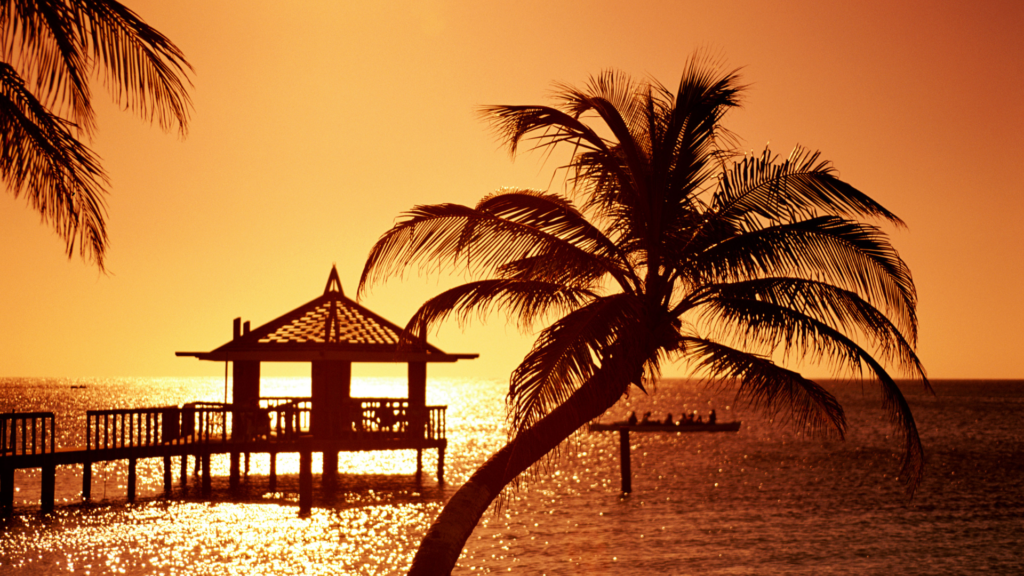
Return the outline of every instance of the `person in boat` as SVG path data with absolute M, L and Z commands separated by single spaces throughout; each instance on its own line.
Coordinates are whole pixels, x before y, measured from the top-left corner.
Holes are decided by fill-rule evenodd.
M 640 425 L 648 425 L 652 423 L 650 421 L 651 411 L 647 411 L 643 416 Z
M 710 414 L 708 418 L 708 424 L 712 425 L 716 424 L 717 416 L 716 418 L 716 413 L 714 409 L 712 409 Z
M 665 425 L 669 425 L 669 426 L 673 425 L 674 421 L 671 413 L 668 413 L 663 423 Z
M 637 425 L 637 418 L 635 412 L 636 411 L 631 411 L 631 412 L 627 420 L 627 425 L 633 426 Z
M 703 424 L 702 418 L 701 415 L 697 414 L 694 422 L 696 424 Z

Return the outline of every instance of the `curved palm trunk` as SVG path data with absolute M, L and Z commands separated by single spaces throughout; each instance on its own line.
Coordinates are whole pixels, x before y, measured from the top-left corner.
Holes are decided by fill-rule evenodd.
M 628 379 L 614 379 L 598 374 L 565 402 L 501 449 L 484 463 L 447 503 L 421 542 L 409 574 L 414 575 L 450 574 L 466 542 L 485 511 L 506 485 L 583 426 L 606 411 L 624 394 L 628 386 Z

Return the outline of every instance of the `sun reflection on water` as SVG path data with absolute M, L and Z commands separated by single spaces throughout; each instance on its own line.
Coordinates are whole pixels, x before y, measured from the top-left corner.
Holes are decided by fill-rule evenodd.
M 1021 461 L 1009 447 L 1023 445 L 1024 386 L 1017 396 L 1005 396 L 985 405 L 991 426 L 978 430 L 973 400 L 963 399 L 952 411 L 929 396 L 911 397 L 934 471 L 913 503 L 907 503 L 891 475 L 897 467 L 886 421 L 858 396 L 844 397 L 851 423 L 847 442 L 821 442 L 765 423 L 724 403 L 718 411 L 721 420 L 743 419 L 738 435 L 638 434 L 631 438 L 634 494 L 619 494 L 619 448 L 617 434 L 582 434 L 574 451 L 522 484 L 501 509 L 486 513 L 460 559 L 460 570 L 476 573 L 515 572 L 528 574 L 741 573 L 845 574 L 884 573 L 897 564 L 907 573 L 1021 572 L 1018 537 L 1024 506 Z M 310 516 L 298 516 L 298 456 L 278 454 L 276 487 L 268 486 L 269 456 L 253 454 L 239 493 L 228 493 L 228 457 L 213 457 L 213 498 L 202 499 L 190 465 L 187 488 L 179 485 L 176 459 L 173 495 L 164 498 L 160 459 L 139 461 L 139 504 L 125 503 L 125 464 L 95 465 L 92 504 L 78 505 L 82 477 L 75 467 L 58 468 L 58 508 L 52 515 L 38 515 L 39 471 L 18 472 L 15 517 L 0 524 L 0 574 L 392 574 L 406 571 L 420 539 L 446 500 L 504 440 L 502 382 L 464 381 L 430 386 L 428 403 L 449 405 L 445 487 L 435 480 L 436 452 L 424 451 L 424 475 L 416 479 L 415 451 L 340 454 L 338 485 L 332 492 L 320 485 L 321 457 L 314 456 L 314 503 Z M 90 384 L 89 397 L 64 397 L 49 388 L 37 387 L 38 403 L 92 409 L 115 389 L 144 385 L 153 405 L 222 394 L 222 382 L 182 383 L 145 380 Z M 633 395 L 605 418 L 622 419 L 630 410 L 678 413 L 683 408 L 707 410 L 708 400 L 689 385 L 663 385 L 656 396 Z M 393 383 L 374 383 L 368 395 L 402 387 Z M 999 450 L 978 450 L 984 442 L 998 442 Z

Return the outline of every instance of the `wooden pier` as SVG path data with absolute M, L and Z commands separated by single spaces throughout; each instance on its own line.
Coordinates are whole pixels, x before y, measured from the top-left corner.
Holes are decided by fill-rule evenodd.
M 632 492 L 631 473 L 630 432 L 648 433 L 659 432 L 689 433 L 736 432 L 740 429 L 741 421 L 722 423 L 698 423 L 660 424 L 655 422 L 632 424 L 625 422 L 618 422 L 609 424 L 593 423 L 589 425 L 589 431 L 593 432 L 612 431 L 618 431 L 620 443 L 620 464 L 621 490 L 624 495 Z
M 9 516 L 13 505 L 14 469 L 42 468 L 42 510 L 53 510 L 56 465 L 82 465 L 83 499 L 90 499 L 92 463 L 120 460 L 128 460 L 128 500 L 135 500 L 136 462 L 143 458 L 163 458 L 165 492 L 171 493 L 172 458 L 179 457 L 182 484 L 186 483 L 187 459 L 193 457 L 202 471 L 201 493 L 211 494 L 210 455 L 230 454 L 230 489 L 238 489 L 241 454 L 269 453 L 271 491 L 276 483 L 276 454 L 298 452 L 300 463 L 300 512 L 309 513 L 312 500 L 312 452 L 323 453 L 323 483 L 335 482 L 339 452 L 416 449 L 418 474 L 422 473 L 422 450 L 438 450 L 437 477 L 444 483 L 446 406 L 426 406 L 427 364 L 477 358 L 476 354 L 449 354 L 428 343 L 424 334 L 412 334 L 345 296 L 336 268 L 332 267 L 322 295 L 291 311 L 254 329 L 240 318 L 233 319 L 231 340 L 214 350 L 203 352 L 176 352 L 177 356 L 224 363 L 232 365 L 231 403 L 192 403 L 179 407 L 88 411 L 84 446 L 56 447 L 53 413 L 13 413 L 0 415 L 0 509 Z M 406 363 L 408 368 L 407 398 L 351 398 L 352 363 Z M 311 397 L 261 397 L 261 364 L 265 362 L 309 363 L 311 370 Z
M 136 463 L 143 458 L 162 458 L 164 491 L 170 496 L 172 488 L 172 458 L 178 458 L 180 484 L 187 485 L 188 458 L 192 456 L 197 471 L 201 471 L 201 494 L 208 497 L 211 492 L 210 455 L 230 454 L 230 490 L 239 489 L 242 455 L 261 453 L 270 454 L 270 490 L 276 489 L 276 455 L 282 453 L 299 453 L 300 515 L 309 513 L 312 506 L 312 453 L 323 453 L 322 483 L 327 487 L 336 482 L 339 452 L 413 449 L 417 450 L 417 475 L 422 474 L 422 450 L 437 449 L 437 482 L 444 483 L 445 425 L 446 406 L 430 406 L 411 410 L 407 399 L 385 398 L 354 398 L 345 403 L 343 413 L 331 415 L 335 424 L 327 434 L 312 434 L 312 403 L 310 398 L 260 398 L 257 410 L 220 403 L 193 403 L 186 406 L 88 411 L 84 446 L 57 447 L 55 415 L 47 412 L 0 414 L 0 516 L 9 517 L 13 511 L 15 469 L 41 468 L 41 511 L 53 511 L 57 465 L 82 465 L 82 500 L 90 500 L 93 463 L 126 460 L 128 464 L 127 492 L 129 502 L 136 500 Z

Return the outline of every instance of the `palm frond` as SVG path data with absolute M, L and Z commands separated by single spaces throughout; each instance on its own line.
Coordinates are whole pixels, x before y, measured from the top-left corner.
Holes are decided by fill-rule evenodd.
M 118 103 L 135 111 L 142 117 L 158 124 L 164 131 L 175 127 L 183 137 L 186 131 L 192 105 L 188 90 L 192 86 L 188 76 L 192 69 L 181 50 L 165 36 L 141 20 L 133 11 L 113 0 L 76 0 L 74 4 L 84 22 L 88 35 L 88 45 L 94 57 L 106 72 L 107 86 Z
M 916 292 L 909 268 L 877 227 L 845 220 L 832 216 L 823 216 L 803 221 L 784 224 L 732 236 L 711 246 L 695 257 L 685 274 L 701 274 L 699 278 L 689 276 L 691 285 L 712 284 L 766 277 L 796 276 L 821 280 L 856 292 L 892 318 L 913 345 L 917 342 Z
M 581 272 L 603 270 L 627 289 L 636 282 L 621 255 L 617 254 L 615 245 L 609 241 L 565 200 L 546 194 L 528 191 L 510 190 L 486 197 L 474 208 L 453 204 L 414 207 L 406 217 L 381 237 L 371 250 L 360 281 L 360 293 L 371 284 L 401 272 L 415 263 L 441 265 L 489 276 L 518 261 L 542 256 L 560 262 Z
M 94 132 L 95 122 L 87 76 L 90 70 L 89 62 L 82 50 L 85 41 L 82 21 L 78 12 L 64 0 L 9 0 L 0 5 L 0 48 L 3 60 L 20 70 L 20 75 L 32 86 L 41 103 L 57 115 L 68 115 L 77 128 L 87 134 Z
M 838 369 L 848 373 L 861 373 L 866 366 L 881 386 L 885 407 L 891 421 L 904 442 L 900 476 L 908 480 L 908 491 L 912 496 L 923 474 L 923 450 L 910 409 L 897 384 L 881 364 L 856 341 L 826 323 L 787 307 L 759 300 L 738 299 L 714 301 L 715 310 L 708 313 L 706 321 L 713 332 L 727 339 L 735 338 L 747 345 L 769 345 L 782 342 L 785 346 L 798 346 L 811 361 L 826 360 L 835 364 Z M 914 355 L 910 368 L 917 371 L 926 388 L 931 389 L 920 363 Z
M 537 422 L 554 408 L 562 403 L 587 380 L 592 377 L 609 349 L 638 339 L 635 328 L 647 331 L 647 326 L 643 324 L 639 300 L 624 293 L 597 299 L 566 315 L 541 332 L 529 353 L 512 374 L 507 402 L 510 425 L 510 437 L 514 437 Z M 641 358 L 639 366 L 647 359 Z
M 28 202 L 65 242 L 69 257 L 74 253 L 76 242 L 82 258 L 94 261 L 102 271 L 107 241 L 103 195 L 106 177 L 93 153 L 72 136 L 66 121 L 49 113 L 24 85 L 21 79 L 10 65 L 0 62 L 0 137 L 3 141 L 0 150 L 0 176 L 15 197 L 25 193 Z
M 808 151 L 797 146 L 786 160 L 780 162 L 767 148 L 759 157 L 748 156 L 723 173 L 720 186 L 715 195 L 712 207 L 718 218 L 743 221 L 750 228 L 752 219 L 759 218 L 769 222 L 789 221 L 809 218 L 819 215 L 836 215 L 851 218 L 863 217 L 884 219 L 899 226 L 905 225 L 897 216 L 851 185 L 839 179 L 831 163 L 820 159 L 820 153 Z
M 840 404 L 833 395 L 816 383 L 795 372 L 777 365 L 767 358 L 705 339 L 687 337 L 682 340 L 682 358 L 691 364 L 709 380 L 725 383 L 734 379 L 740 383 L 735 397 L 774 420 L 792 420 L 799 430 L 806 430 L 814 434 L 842 438 L 846 429 L 845 414 Z
M 766 278 L 734 283 L 708 286 L 695 296 L 694 305 L 707 307 L 716 316 L 722 318 L 721 323 L 745 334 L 768 316 L 763 307 L 772 306 L 794 311 L 798 314 L 794 321 L 798 322 L 805 316 L 844 334 L 860 334 L 867 343 L 877 351 L 875 356 L 885 362 L 894 364 L 911 377 L 924 379 L 924 368 L 913 347 L 889 318 L 855 293 L 823 282 L 798 278 Z M 796 347 L 804 338 L 794 336 L 798 331 L 782 322 L 772 338 L 771 349 L 779 346 Z M 799 347 L 801 355 L 814 354 L 815 350 Z
M 461 326 L 467 325 L 475 314 L 482 320 L 493 311 L 503 311 L 509 320 L 517 322 L 521 329 L 529 329 L 536 322 L 552 314 L 565 314 L 580 307 L 595 297 L 591 292 L 557 283 L 500 279 L 490 279 L 465 283 L 445 291 L 431 298 L 416 311 L 407 326 L 407 332 L 424 337 L 430 328 L 454 316 Z

